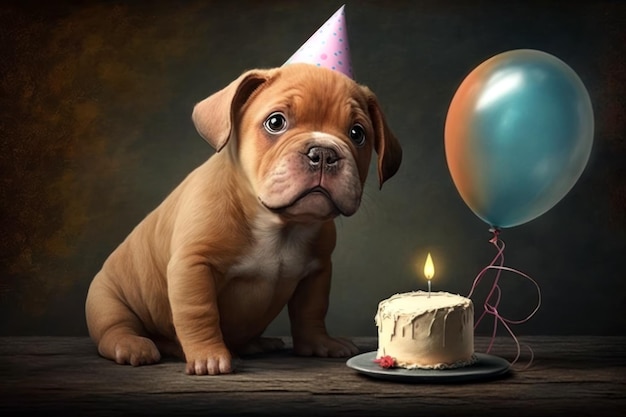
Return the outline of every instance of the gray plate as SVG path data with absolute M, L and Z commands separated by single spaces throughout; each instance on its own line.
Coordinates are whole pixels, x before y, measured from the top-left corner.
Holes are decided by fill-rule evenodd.
M 371 351 L 350 358 L 346 363 L 347 366 L 361 373 L 374 378 L 382 379 L 400 382 L 421 383 L 438 383 L 463 382 L 494 378 L 506 374 L 510 369 L 510 363 L 506 360 L 500 357 L 481 353 L 476 353 L 477 361 L 472 365 L 454 369 L 432 370 L 425 369 L 383 368 L 374 362 L 377 351 Z

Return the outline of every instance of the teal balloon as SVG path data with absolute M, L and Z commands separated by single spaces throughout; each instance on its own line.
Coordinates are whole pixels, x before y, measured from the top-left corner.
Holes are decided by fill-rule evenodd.
M 559 202 L 573 187 L 586 167 L 592 148 L 594 129 L 594 117 L 590 97 L 581 79 L 568 65 L 554 56 L 538 50 L 521 49 L 501 53 L 480 64 L 464 79 L 452 99 L 445 122 L 445 150 L 448 167 L 455 185 L 464 201 L 477 216 L 492 227 L 505 228 L 523 224 L 543 214 Z

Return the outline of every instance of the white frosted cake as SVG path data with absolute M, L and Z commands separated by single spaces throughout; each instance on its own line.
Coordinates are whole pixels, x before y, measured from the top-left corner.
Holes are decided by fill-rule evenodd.
M 375 318 L 378 329 L 378 344 L 377 359 L 388 356 L 394 359 L 395 366 L 410 369 L 418 368 L 431 369 L 442 369 L 466 366 L 475 362 L 474 345 L 474 310 L 472 301 L 468 298 L 445 292 L 433 292 L 428 297 L 428 292 L 417 291 L 394 295 L 380 302 Z

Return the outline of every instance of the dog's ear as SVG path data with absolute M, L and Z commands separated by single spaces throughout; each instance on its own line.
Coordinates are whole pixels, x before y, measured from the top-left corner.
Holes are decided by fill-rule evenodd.
M 193 110 L 192 119 L 198 133 L 218 152 L 224 147 L 230 138 L 237 111 L 243 106 L 257 88 L 268 79 L 268 71 L 262 70 L 251 70 L 244 73 L 224 88 L 196 104 Z
M 375 135 L 374 148 L 378 156 L 378 167 L 379 187 L 382 188 L 383 183 L 394 175 L 399 169 L 402 159 L 402 149 L 399 142 L 389 128 L 376 96 L 367 87 L 362 86 L 367 98 L 369 114 L 373 124 Z

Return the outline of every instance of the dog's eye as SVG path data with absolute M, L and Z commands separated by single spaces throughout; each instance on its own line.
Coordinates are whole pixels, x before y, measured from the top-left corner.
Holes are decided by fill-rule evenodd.
M 364 127 L 360 124 L 357 123 L 350 128 L 349 135 L 351 139 L 355 144 L 356 145 L 360 147 L 361 146 L 365 143 L 366 137 Z
M 264 126 L 267 131 L 272 134 L 279 134 L 284 132 L 287 128 L 287 121 L 283 113 L 278 112 L 274 112 L 268 116 L 264 123 Z

